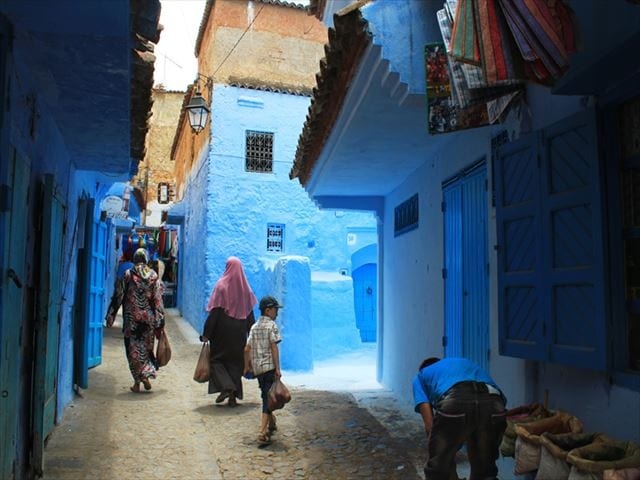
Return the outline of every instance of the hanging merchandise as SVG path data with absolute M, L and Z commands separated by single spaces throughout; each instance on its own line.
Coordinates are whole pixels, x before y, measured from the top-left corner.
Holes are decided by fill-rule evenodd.
M 164 251 L 166 239 L 166 231 L 162 229 L 159 232 L 158 251 L 162 253 Z
M 430 134 L 444 133 L 496 123 L 502 119 L 509 106 L 523 91 L 523 84 L 521 80 L 507 78 L 489 87 L 483 69 L 479 66 L 481 58 L 477 31 L 475 27 L 473 4 L 472 0 L 447 0 L 443 9 L 436 12 L 447 55 L 441 54 L 441 61 L 445 63 L 447 68 L 442 71 L 447 74 L 448 88 L 440 88 L 437 83 L 442 80 L 440 75 L 433 75 L 428 71 L 439 72 L 430 58 L 435 52 L 433 45 L 427 45 L 426 50 L 428 122 L 428 129 Z M 454 53 L 453 35 L 459 39 Z M 455 57 L 466 58 L 466 64 Z
M 482 104 L 460 109 L 453 98 L 451 84 L 448 71 L 447 56 L 443 43 L 428 44 L 425 48 L 425 60 L 427 91 L 427 106 L 428 130 L 430 134 L 437 134 L 446 133 L 462 129 L 477 127 L 487 125 L 489 121 L 486 104 Z
M 544 0 L 500 0 L 501 7 L 521 55 L 530 71 L 529 78 L 544 83 L 549 83 L 556 79 L 560 78 L 569 66 L 569 54 L 576 52 L 575 31 L 573 13 L 562 0 L 551 2 Z
M 121 239 L 121 244 L 122 254 L 127 258 L 133 258 L 133 254 L 134 252 L 132 234 L 122 234 Z
M 458 61 L 471 65 L 480 65 L 487 86 L 502 85 L 506 82 L 529 80 L 549 85 L 564 73 L 569 65 L 569 54 L 576 52 L 576 39 L 574 14 L 563 0 L 456 0 L 446 0 L 445 12 L 454 11 L 450 54 Z
M 177 230 L 172 230 L 171 233 L 171 244 L 170 248 L 169 255 L 175 257 L 177 256 L 178 246 L 178 234 Z

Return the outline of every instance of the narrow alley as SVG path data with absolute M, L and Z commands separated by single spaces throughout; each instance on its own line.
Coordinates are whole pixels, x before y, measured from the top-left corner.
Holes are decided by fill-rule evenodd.
M 45 480 L 102 479 L 295 479 L 420 478 L 425 445 L 419 417 L 411 418 L 389 392 L 339 393 L 291 387 L 293 400 L 277 414 L 278 428 L 271 445 L 259 449 L 256 441 L 259 418 L 259 390 L 256 381 L 245 380 L 245 397 L 237 408 L 213 404 L 214 397 L 206 394 L 206 385 L 193 382 L 192 377 L 200 346 L 195 335 L 177 315 L 177 310 L 169 309 L 167 327 L 173 350 L 171 362 L 160 371 L 151 391 L 135 394 L 129 391 L 131 381 L 122 346 L 122 333 L 117 323 L 112 329 L 105 329 L 102 364 L 89 372 L 89 388 L 74 399 L 63 420 L 51 436 L 45 451 Z M 282 379 L 287 382 L 286 371 Z

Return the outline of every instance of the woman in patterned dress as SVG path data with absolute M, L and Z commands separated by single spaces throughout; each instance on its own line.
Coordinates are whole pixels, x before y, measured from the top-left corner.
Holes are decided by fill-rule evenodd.
M 140 382 L 144 385 L 145 390 L 151 390 L 150 378 L 156 378 L 155 358 L 153 352 L 155 337 L 159 338 L 164 328 L 164 310 L 162 296 L 162 287 L 157 273 L 147 265 L 148 261 L 146 250 L 141 248 L 134 253 L 134 267 L 126 271 L 122 287 L 116 294 L 117 298 L 107 316 L 107 324 L 109 328 L 113 325 L 118 307 L 122 304 L 123 309 L 124 341 L 125 349 L 130 371 L 134 381 L 131 391 L 136 393 L 140 392 Z

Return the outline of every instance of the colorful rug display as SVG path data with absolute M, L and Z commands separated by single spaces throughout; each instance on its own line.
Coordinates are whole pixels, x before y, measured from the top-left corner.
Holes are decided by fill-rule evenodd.
M 532 81 L 550 85 L 566 71 L 569 65 L 569 55 L 576 51 L 574 14 L 562 0 L 446 0 L 443 8 L 436 13 L 444 44 L 426 45 L 425 60 L 427 72 L 428 131 L 433 134 L 480 126 L 501 121 L 515 100 L 523 94 L 525 81 Z
M 472 65 L 479 65 L 482 69 L 487 86 L 499 85 L 503 82 L 524 81 L 528 80 L 548 84 L 559 78 L 569 66 L 569 55 L 576 51 L 576 24 L 573 13 L 563 0 L 446 0 L 445 11 L 452 12 L 451 54 L 454 59 Z

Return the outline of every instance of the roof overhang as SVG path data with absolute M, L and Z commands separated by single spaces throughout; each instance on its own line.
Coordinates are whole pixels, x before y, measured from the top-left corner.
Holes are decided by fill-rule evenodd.
M 358 9 L 334 15 L 335 30 L 330 30 L 330 41 L 326 48 L 327 56 L 318 76 L 318 85 L 299 141 L 291 177 L 298 178 L 311 197 L 322 207 L 361 209 L 362 204 L 369 204 L 372 210 L 379 210 L 380 199 L 387 195 L 401 183 L 427 159 L 431 153 L 459 137 L 457 133 L 434 136 L 427 134 L 425 94 L 411 94 L 407 85 L 402 82 L 398 73 L 390 70 L 390 62 L 383 57 L 383 49 L 372 42 L 367 32 L 366 22 Z M 399 144 L 404 152 L 411 151 L 411 155 L 397 153 Z
M 125 180 L 137 167 L 137 162 L 144 156 L 144 139 L 148 129 L 154 57 L 150 51 L 149 41 L 157 42 L 159 35 L 158 24 L 160 9 L 159 0 L 94 0 L 90 1 L 62 0 L 45 2 L 38 0 L 4 0 L 0 6 L 0 13 L 6 16 L 13 29 L 13 55 L 26 91 L 33 91 L 36 110 L 45 110 L 54 120 L 72 160 L 78 169 L 122 173 Z

